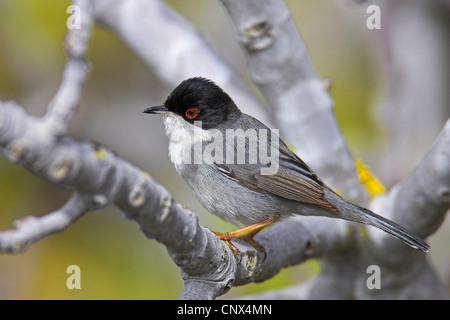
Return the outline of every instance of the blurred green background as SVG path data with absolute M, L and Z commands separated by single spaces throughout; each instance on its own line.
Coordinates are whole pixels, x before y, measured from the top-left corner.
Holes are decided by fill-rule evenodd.
M 26 253 L 14 255 L 0 255 L 0 299 L 176 299 L 183 289 L 183 283 L 178 269 L 167 255 L 164 247 L 153 240 L 147 240 L 134 223 L 129 221 L 114 207 L 86 214 L 62 233 L 50 236 L 30 246 Z M 171 191 L 176 201 L 184 204 L 199 215 L 200 223 L 218 231 L 228 231 L 234 228 L 209 214 L 195 201 L 189 189 L 177 175 L 167 158 L 167 140 L 164 135 L 161 119 L 141 115 L 146 106 L 160 104 L 172 89 L 164 85 L 156 76 L 115 34 L 96 25 L 90 42 L 88 57 L 92 69 L 83 91 L 80 105 L 72 119 L 69 132 L 78 139 L 98 141 L 124 158 L 151 173 L 153 177 Z M 335 102 L 337 117 L 353 154 L 371 165 L 376 173 L 377 151 L 382 147 L 385 131 L 375 100 L 383 82 L 383 68 L 378 62 L 373 35 L 365 27 L 365 12 L 351 1 L 293 1 L 287 1 L 319 74 L 333 80 L 332 92 Z M 58 87 L 65 60 L 61 42 L 66 32 L 67 8 L 71 1 L 37 0 L 0 0 L 0 100 L 15 100 L 31 114 L 44 115 L 47 104 Z M 70 194 L 35 176 L 19 166 L 9 163 L 0 156 L 0 230 L 11 228 L 13 221 L 27 215 L 42 215 L 59 207 L 66 201 Z M 168 3 L 195 25 L 221 55 L 226 60 L 247 79 L 244 56 L 236 42 L 225 12 L 219 2 L 207 0 L 172 1 Z M 289 285 L 309 278 L 320 270 L 320 262 L 310 261 L 300 266 L 288 268 L 267 282 L 232 289 L 224 298 L 230 298 Z M 81 267 L 81 290 L 67 290 L 67 267 L 73 263 Z M 439 251 L 431 256 L 440 274 L 447 277 L 448 258 L 439 257 Z

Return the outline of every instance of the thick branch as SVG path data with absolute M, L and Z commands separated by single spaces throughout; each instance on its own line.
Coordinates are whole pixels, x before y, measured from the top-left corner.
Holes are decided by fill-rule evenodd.
M 389 138 L 388 143 L 389 149 L 384 164 L 385 169 L 384 180 L 389 184 L 395 183 L 406 176 L 420 159 L 435 138 L 446 121 L 450 117 L 449 98 L 450 77 L 448 70 L 450 51 L 448 32 L 450 12 L 443 1 L 397 0 L 380 1 L 383 18 L 383 24 L 381 30 L 375 34 L 380 35 L 378 48 L 382 57 L 382 61 L 388 73 L 387 86 L 382 102 L 383 111 Z
M 425 238 L 434 233 L 442 223 L 450 207 L 450 120 L 448 120 L 442 131 L 432 146 L 414 170 L 404 181 L 393 187 L 387 196 L 382 196 L 375 201 L 374 209 L 384 213 L 389 218 L 408 228 L 413 233 Z M 375 242 L 380 257 L 385 257 L 391 265 L 393 261 L 401 262 L 406 259 L 405 254 L 408 254 L 397 241 L 376 230 L 371 230 L 371 237 Z M 387 248 L 393 254 L 383 255 Z
M 360 183 L 356 173 L 354 164 L 336 120 L 333 109 L 333 102 L 314 68 L 286 4 L 281 0 L 268 0 L 262 6 L 258 0 L 222 0 L 236 30 L 238 37 L 245 51 L 251 76 L 253 80 L 260 88 L 278 121 L 278 125 L 289 143 L 294 146 L 298 155 L 310 165 L 331 186 L 340 190 L 349 198 L 359 202 L 364 202 L 368 199 L 366 192 Z
M 156 239 L 165 245 L 175 262 L 189 274 L 198 275 L 208 270 L 209 279 L 216 284 L 216 296 L 221 295 L 224 287 L 234 279 L 234 273 L 227 269 L 237 266 L 231 250 L 210 231 L 199 226 L 195 216 L 179 206 L 174 204 L 170 195 L 165 188 L 158 184 L 147 174 L 103 147 L 90 143 L 76 141 L 66 135 L 54 140 L 48 140 L 45 128 L 46 122 L 42 119 L 27 115 L 21 107 L 11 102 L 0 102 L 0 146 L 7 159 L 25 166 L 28 170 L 45 178 L 60 186 L 68 187 L 85 196 L 75 196 L 61 209 L 39 218 L 29 219 L 15 230 L 7 231 L 0 236 L 0 247 L 3 252 L 15 249 L 23 249 L 25 244 L 55 232 L 61 231 L 88 209 L 95 209 L 113 204 L 120 208 L 126 216 L 137 222 L 141 229 L 147 237 Z M 220 282 L 222 276 L 224 284 Z
M 47 134 L 42 134 L 45 123 L 42 119 L 27 115 L 22 108 L 11 102 L 7 103 L 0 102 L 0 146 L 7 159 L 23 165 L 31 171 L 59 185 L 73 189 L 84 196 L 75 196 L 61 209 L 42 217 L 30 221 L 26 226 L 13 231 L 7 231 L 0 239 L 0 248 L 9 252 L 11 247 L 20 247 L 25 238 L 34 241 L 52 233 L 61 231 L 88 209 L 96 209 L 113 203 L 122 210 L 127 217 L 135 221 L 146 236 L 155 239 L 165 245 L 172 259 L 182 270 L 183 277 L 186 281 L 186 290 L 180 298 L 214 298 L 224 293 L 233 285 L 241 285 L 254 281 L 262 281 L 270 278 L 285 267 L 302 262 L 306 259 L 331 252 L 349 244 L 346 227 L 330 230 L 313 218 L 309 223 L 294 219 L 281 222 L 259 235 L 256 240 L 266 248 L 267 258 L 246 242 L 236 240 L 236 244 L 242 253 L 237 259 L 228 246 L 207 229 L 200 226 L 195 215 L 173 202 L 170 193 L 145 173 L 101 146 L 90 143 L 75 141 L 67 135 L 53 141 L 46 139 Z M 206 286 L 212 290 L 207 292 L 199 289 Z M 16 240 L 12 245 L 10 239 Z

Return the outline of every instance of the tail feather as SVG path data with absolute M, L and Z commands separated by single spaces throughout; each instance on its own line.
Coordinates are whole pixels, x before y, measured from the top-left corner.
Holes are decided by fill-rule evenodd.
M 367 209 L 360 207 L 358 208 L 364 212 L 366 217 L 365 221 L 360 221 L 362 222 L 371 225 L 380 229 L 386 232 L 400 240 L 413 248 L 418 249 L 425 252 L 428 252 L 430 248 L 428 244 L 425 241 L 414 235 L 406 229 L 390 220 L 378 215 Z
M 426 242 L 413 234 L 401 226 L 394 222 L 376 214 L 368 209 L 359 206 L 345 200 L 333 192 L 325 189 L 325 195 L 328 201 L 336 207 L 340 212 L 340 217 L 344 219 L 369 225 L 376 227 L 388 233 L 413 248 L 426 252 L 428 252 L 430 248 Z

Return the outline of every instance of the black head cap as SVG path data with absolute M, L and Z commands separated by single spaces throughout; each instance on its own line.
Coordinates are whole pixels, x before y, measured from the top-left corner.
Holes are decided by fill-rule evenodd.
M 214 128 L 230 120 L 237 119 L 241 113 L 231 98 L 218 86 L 213 81 L 200 77 L 196 77 L 185 80 L 172 91 L 166 100 L 164 104 L 168 111 L 173 112 L 181 116 L 187 121 L 193 123 L 196 121 L 202 121 L 202 129 L 209 129 Z

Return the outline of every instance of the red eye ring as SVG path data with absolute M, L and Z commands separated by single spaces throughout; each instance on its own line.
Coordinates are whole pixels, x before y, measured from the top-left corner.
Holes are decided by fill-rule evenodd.
M 197 117 L 200 112 L 200 110 L 198 108 L 194 107 L 192 108 L 190 108 L 186 110 L 185 115 L 188 119 L 193 119 Z

